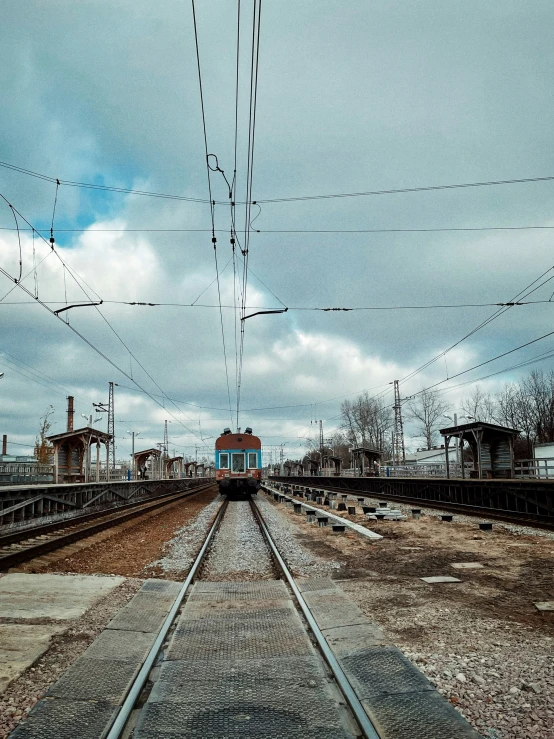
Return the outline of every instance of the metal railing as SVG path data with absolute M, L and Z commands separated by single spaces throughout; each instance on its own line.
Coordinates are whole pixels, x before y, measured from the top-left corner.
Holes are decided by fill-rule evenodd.
M 529 479 L 554 479 L 554 457 L 549 458 L 539 459 L 518 460 L 515 466 L 514 470 L 516 478 Z
M 12 485 L 42 483 L 53 483 L 54 469 L 53 465 L 35 463 L 31 462 L 5 462 L 0 464 L 0 485 Z

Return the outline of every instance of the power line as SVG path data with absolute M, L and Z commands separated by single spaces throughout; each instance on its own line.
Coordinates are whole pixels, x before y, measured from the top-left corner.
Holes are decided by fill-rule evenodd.
M 203 133 L 205 152 L 205 162 L 207 174 L 212 232 L 212 240 L 216 273 L 218 296 L 218 300 L 220 307 L 220 320 L 224 360 L 225 371 L 230 414 L 232 423 L 232 411 L 226 349 L 223 319 L 223 314 L 221 308 L 221 298 L 220 283 L 217 256 L 217 242 L 215 234 L 215 203 L 212 197 L 211 176 L 210 172 L 209 155 L 204 100 L 201 70 L 196 15 L 195 10 L 195 1 L 191 0 L 197 65 L 202 119 Z
M 532 177 L 450 184 L 387 189 L 331 194 L 298 196 L 279 198 L 258 199 L 255 203 L 263 204 L 306 201 L 313 200 L 346 198 L 446 190 L 525 184 L 554 181 L 554 176 L 543 176 L 541 177 Z M 211 200 L 143 190 L 67 180 L 59 178 L 60 185 L 82 188 L 124 193 L 129 194 L 199 203 L 211 203 Z M 29 176 L 50 182 L 56 183 L 58 178 L 0 161 L 0 166 Z M 216 204 L 227 204 L 227 201 L 216 201 Z M 245 201 L 236 204 L 245 205 Z
M 415 233 L 466 232 L 509 231 L 542 230 L 554 230 L 554 226 L 544 225 L 527 225 L 523 226 L 459 227 L 413 228 L 385 228 L 363 229 L 256 229 L 256 233 L 261 235 L 282 233 L 289 234 L 356 234 Z M 136 233 L 211 233 L 213 229 L 201 228 L 89 228 L 56 228 L 57 233 Z M 16 231 L 17 229 L 10 227 L 0 227 L 0 231 Z M 48 233 L 50 229 L 35 229 L 37 233 Z M 215 233 L 227 233 L 227 229 L 215 229 Z M 31 229 L 20 228 L 19 231 L 30 231 Z
M 445 304 L 417 305 L 347 307 L 308 307 L 292 306 L 288 307 L 288 311 L 309 312 L 346 312 L 416 310 L 451 309 L 479 308 L 484 307 L 519 307 L 529 305 L 547 304 L 554 305 L 554 299 L 547 300 L 500 302 Z M 178 303 L 159 303 L 143 301 L 130 301 L 102 300 L 103 305 L 125 305 L 139 307 L 174 307 L 183 308 L 228 309 L 235 310 L 235 304 L 220 304 Z M 36 300 L 28 301 L 0 302 L 0 305 L 19 305 L 36 304 Z M 267 306 L 252 305 L 254 306 L 246 306 L 246 310 L 266 310 Z M 62 301 L 44 301 L 49 305 L 55 305 L 66 304 Z M 276 299 L 284 305 L 277 296 L 272 293 Z M 211 284 L 216 283 L 215 278 Z M 91 302 L 91 306 L 96 305 Z
M 538 286 L 529 292 L 526 292 L 547 274 L 554 269 L 554 267 L 550 267 L 543 273 L 526 287 L 517 294 L 507 303 L 500 307 L 495 312 L 448 348 L 410 373 L 399 381 L 403 383 L 428 367 L 439 359 L 446 356 L 446 354 L 504 313 L 512 308 L 519 299 L 523 299 L 554 278 L 554 274 Z
M 255 135 L 257 100 L 259 59 L 262 0 L 254 0 L 253 5 L 252 36 L 250 79 L 249 113 L 247 159 L 244 238 L 242 291 L 240 337 L 239 361 L 238 372 L 236 418 L 238 427 L 240 412 L 240 403 L 242 387 L 242 377 L 244 353 L 245 325 L 247 291 L 251 220 L 251 207 L 255 145 Z

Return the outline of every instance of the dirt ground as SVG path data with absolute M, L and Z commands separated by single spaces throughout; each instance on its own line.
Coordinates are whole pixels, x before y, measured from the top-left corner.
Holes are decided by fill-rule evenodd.
M 218 491 L 214 488 L 172 504 L 166 509 L 150 513 L 146 517 L 132 520 L 97 534 L 15 568 L 14 571 L 37 572 L 65 572 L 83 574 L 109 574 L 130 577 L 164 577 L 163 573 L 148 567 L 150 563 L 163 556 L 164 546 L 177 530 L 189 522 L 208 504 L 218 496 Z
M 554 600 L 554 537 L 522 533 L 494 524 L 493 532 L 482 532 L 474 520 L 445 522 L 438 517 L 424 514 L 420 520 L 410 518 L 400 521 L 366 521 L 364 515 L 344 516 L 384 536 L 382 540 L 368 540 L 353 532 L 335 536 L 329 529 L 307 523 L 305 514 L 299 515 L 283 505 L 272 502 L 297 527 L 298 537 L 306 548 L 323 557 L 340 562 L 341 568 L 335 575 L 342 587 L 372 620 L 381 626 L 394 642 L 473 725 L 486 739 L 554 739 L 554 708 L 551 697 L 554 692 L 554 612 L 539 611 L 533 603 Z M 427 584 L 419 578 L 438 575 L 459 577 L 460 583 Z M 454 569 L 451 563 L 482 563 L 482 569 Z

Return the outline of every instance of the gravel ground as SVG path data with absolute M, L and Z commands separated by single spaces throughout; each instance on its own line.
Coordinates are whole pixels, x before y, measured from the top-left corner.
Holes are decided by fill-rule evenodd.
M 554 532 L 531 527 L 499 522 L 497 520 L 464 515 L 434 508 L 428 508 L 422 504 L 414 505 L 401 504 L 389 499 L 387 502 L 389 507 L 393 507 L 399 510 L 405 515 L 411 518 L 411 510 L 417 507 L 421 508 L 423 516 L 428 516 L 439 518 L 443 515 L 454 515 L 454 519 L 460 523 L 473 524 L 477 528 L 479 523 L 493 523 L 494 527 L 499 529 L 504 530 L 516 535 L 531 535 L 550 539 L 554 539 Z M 380 498 L 365 498 L 365 505 L 374 506 L 378 506 Z M 349 499 L 356 501 L 358 496 L 349 496 Z
M 203 508 L 176 531 L 176 535 L 164 545 L 162 557 L 150 564 L 149 569 L 158 570 L 167 575 L 176 576 L 183 576 L 187 573 L 203 543 L 210 526 L 223 500 L 222 496 L 217 495 L 214 500 Z
M 142 585 L 143 580 L 129 579 L 108 594 L 80 618 L 74 622 L 66 633 L 53 637 L 51 647 L 36 663 L 11 684 L 0 697 L 0 739 L 5 739 L 49 688 L 85 650 L 100 633 L 119 609 L 125 605 Z M 80 733 L 76 726 L 76 737 Z
M 509 623 L 501 619 L 479 617 L 471 607 L 454 607 L 442 600 L 439 589 L 432 601 L 424 602 L 424 585 L 420 594 L 390 580 L 386 583 L 346 581 L 341 585 L 366 613 L 380 624 L 395 643 L 427 676 L 483 736 L 493 739 L 552 739 L 554 735 L 554 706 L 551 699 L 554 689 L 554 637 L 540 633 L 526 625 Z
M 266 543 L 250 509 L 249 501 L 231 501 L 213 541 L 202 572 L 202 578 L 211 581 L 236 581 L 269 579 L 275 577 L 271 558 Z
M 164 577 L 165 573 L 162 568 L 152 566 L 153 560 L 157 560 L 164 555 L 168 540 L 178 531 L 182 530 L 219 496 L 216 490 L 208 490 L 169 505 L 164 509 L 151 512 L 142 517 L 128 521 L 113 528 L 107 529 L 58 551 L 43 556 L 20 566 L 19 570 L 31 572 L 70 572 L 82 574 L 116 574 L 128 577 Z
M 339 571 L 341 567 L 340 563 L 331 559 L 320 556 L 303 545 L 299 540 L 301 536 L 305 536 L 304 532 L 284 511 L 275 503 L 267 498 L 265 494 L 260 493 L 256 501 L 280 552 L 295 576 L 300 577 L 318 577 L 331 576 Z

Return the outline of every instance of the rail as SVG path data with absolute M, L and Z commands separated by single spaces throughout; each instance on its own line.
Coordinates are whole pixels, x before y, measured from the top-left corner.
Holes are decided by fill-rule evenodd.
M 103 508 L 117 508 L 117 506 L 154 497 L 161 494 L 178 492 L 208 482 L 212 478 L 186 478 L 181 479 L 124 481 L 116 481 L 95 483 L 19 485 L 0 487 L 0 531 L 6 531 L 5 527 L 25 527 L 31 522 L 39 519 L 60 521 L 77 516 L 81 513 Z
M 397 501 L 448 509 L 484 517 L 497 517 L 514 523 L 536 525 L 550 529 L 554 528 L 554 484 L 553 480 L 535 479 L 470 479 L 375 477 L 369 478 L 333 477 L 305 477 L 277 476 L 269 479 L 290 484 L 313 487 L 329 488 L 344 492 L 364 494 L 374 498 L 379 496 Z

